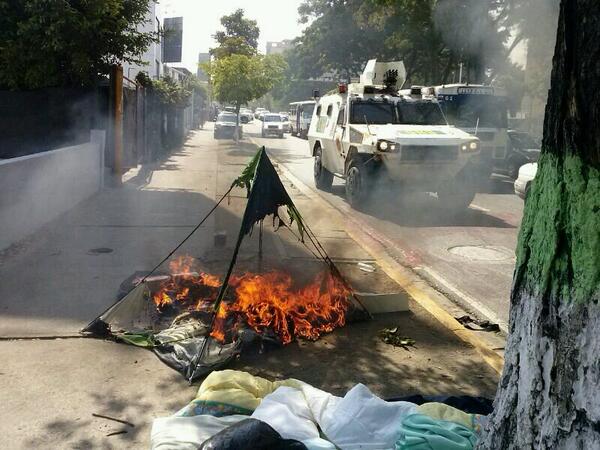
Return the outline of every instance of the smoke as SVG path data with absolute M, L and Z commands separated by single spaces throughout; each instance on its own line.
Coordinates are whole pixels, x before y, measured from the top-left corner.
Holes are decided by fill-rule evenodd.
M 508 37 L 506 32 L 498 28 L 493 20 L 489 2 L 480 0 L 444 0 L 437 3 L 434 10 L 434 22 L 436 29 L 441 35 L 444 42 L 464 65 L 464 80 L 472 83 L 485 81 L 486 73 L 490 69 L 494 70 L 504 63 L 504 44 Z

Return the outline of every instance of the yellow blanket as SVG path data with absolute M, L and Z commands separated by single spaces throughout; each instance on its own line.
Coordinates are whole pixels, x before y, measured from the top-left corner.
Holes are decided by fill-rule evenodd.
M 215 371 L 208 375 L 199 388 L 196 398 L 188 405 L 178 413 L 178 415 L 191 416 L 203 414 L 208 414 L 218 416 L 223 416 L 231 414 L 251 414 L 261 402 L 263 398 L 281 386 L 285 386 L 298 388 L 303 383 L 294 379 L 290 379 L 272 382 L 266 379 L 245 372 L 232 370 L 224 370 L 222 371 Z

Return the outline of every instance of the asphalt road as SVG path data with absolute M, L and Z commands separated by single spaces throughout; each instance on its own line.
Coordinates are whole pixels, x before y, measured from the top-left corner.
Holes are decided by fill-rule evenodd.
M 452 217 L 439 210 L 435 196 L 427 193 L 416 193 L 400 195 L 396 190 L 381 189 L 366 208 L 361 212 L 351 209 L 344 197 L 343 181 L 336 179 L 331 192 L 318 191 L 313 185 L 312 162 L 307 141 L 288 135 L 283 139 L 260 137 L 260 122 L 256 121 L 244 126 L 245 135 L 258 144 L 265 145 L 271 156 L 338 210 L 357 219 L 368 233 L 386 246 L 397 261 L 412 269 L 437 289 L 477 317 L 495 322 L 505 331 L 507 327 L 510 289 L 515 261 L 514 254 L 523 207 L 523 201 L 513 194 L 512 181 L 496 176 L 490 183 L 488 192 L 478 194 L 467 211 Z

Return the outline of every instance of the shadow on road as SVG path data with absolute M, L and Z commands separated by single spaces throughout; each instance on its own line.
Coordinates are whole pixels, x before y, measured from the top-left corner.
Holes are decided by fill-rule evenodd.
M 503 220 L 472 207 L 466 210 L 461 210 L 453 213 L 441 208 L 436 197 L 431 194 L 418 192 L 401 195 L 394 191 L 377 190 L 362 207 L 360 212 L 367 214 L 378 219 L 388 221 L 401 226 L 414 227 L 480 227 L 503 228 L 516 228 L 515 226 Z M 333 185 L 331 193 L 345 200 L 345 189 L 343 185 Z

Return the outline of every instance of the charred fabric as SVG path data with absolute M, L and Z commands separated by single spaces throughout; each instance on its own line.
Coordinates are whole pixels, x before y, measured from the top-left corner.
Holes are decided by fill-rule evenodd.
M 120 299 L 86 327 L 82 332 L 104 338 L 108 337 L 153 350 L 161 360 L 181 373 L 191 382 L 226 364 L 245 348 L 266 342 L 285 345 L 297 338 L 315 340 L 324 334 L 344 325 L 349 318 L 355 320 L 370 317 L 304 220 L 289 196 L 263 146 L 211 211 L 178 246 L 149 273 L 136 273 L 122 283 Z M 248 196 L 237 240 L 223 278 L 205 271 L 201 262 L 190 256 L 171 257 L 199 228 L 206 219 L 230 193 L 234 187 L 246 187 Z M 276 228 L 295 229 L 294 235 L 320 260 L 319 271 L 305 271 L 303 279 L 297 279 L 287 270 L 274 266 L 255 272 L 246 270 L 239 273 L 234 271 L 243 239 L 251 233 L 255 225 L 262 222 L 267 216 L 272 216 Z M 288 220 L 280 218 L 280 210 L 285 206 Z M 169 259 L 169 271 L 158 270 Z

